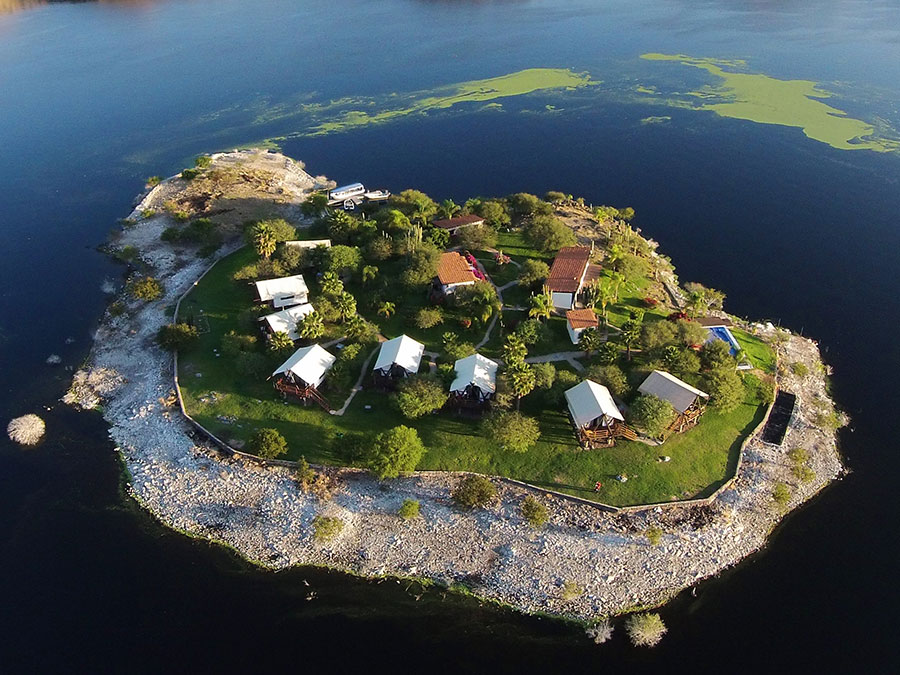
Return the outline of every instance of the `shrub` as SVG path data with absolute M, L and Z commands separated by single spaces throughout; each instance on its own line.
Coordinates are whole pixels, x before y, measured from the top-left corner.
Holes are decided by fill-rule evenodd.
M 645 613 L 633 615 L 626 621 L 626 630 L 631 641 L 634 646 L 643 646 L 652 647 L 659 643 L 667 630 L 660 616 L 655 613 Z
M 442 323 L 444 319 L 443 312 L 440 308 L 434 307 L 424 307 L 417 312 L 415 318 L 415 323 L 418 328 L 425 330 L 433 327 Z
M 149 177 L 146 181 L 146 185 L 149 187 L 154 187 L 160 184 L 163 180 L 161 176 L 156 175 Z
M 27 414 L 26 415 L 15 418 L 8 423 L 7 429 L 7 433 L 11 441 L 24 445 L 35 445 L 40 441 L 45 432 L 45 423 L 37 414 Z
M 415 429 L 401 425 L 380 434 L 376 437 L 370 449 L 367 463 L 368 467 L 378 479 L 395 478 L 402 473 L 410 472 L 415 469 L 425 452 L 424 446 Z
M 517 411 L 497 411 L 485 418 L 481 424 L 483 434 L 489 439 L 494 441 L 504 450 L 517 453 L 522 453 L 534 446 L 540 437 L 540 428 L 536 419 L 526 416 Z
M 184 169 L 181 173 L 181 178 L 185 180 L 192 180 L 198 176 L 202 172 L 198 169 Z
M 609 621 L 605 620 L 601 620 L 594 625 L 586 629 L 586 633 L 597 645 L 602 644 L 611 639 L 613 632 L 613 628 Z
M 795 463 L 799 464 L 804 463 L 809 459 L 809 454 L 805 449 L 800 447 L 796 447 L 791 449 L 788 453 L 789 459 Z
M 316 515 L 312 521 L 313 529 L 313 538 L 317 541 L 325 542 L 330 541 L 337 537 L 342 531 L 344 527 L 344 522 L 339 518 L 326 516 Z
M 733 369 L 723 369 L 706 374 L 704 389 L 710 396 L 710 402 L 712 406 L 726 412 L 733 410 L 743 401 L 745 390 L 740 377 Z
M 540 389 L 547 390 L 551 389 L 555 381 L 557 373 L 555 366 L 551 363 L 536 363 L 531 366 L 535 376 L 535 388 Z
M 131 245 L 126 245 L 119 250 L 117 254 L 117 258 L 125 262 L 132 262 L 137 258 L 139 254 L 139 250 L 135 246 Z
M 793 362 L 790 367 L 793 374 L 799 377 L 804 377 L 808 375 L 809 371 L 808 367 L 804 363 L 800 362 Z
M 448 231 L 440 228 L 431 227 L 427 232 L 426 239 L 439 248 L 446 249 L 450 242 L 450 235 Z
M 642 299 L 642 303 L 646 308 L 651 309 L 656 307 L 660 302 L 655 298 L 649 296 Z
M 532 528 L 539 529 L 543 527 L 547 522 L 549 518 L 549 512 L 546 506 L 540 501 L 531 495 L 525 497 L 521 505 L 521 512 L 523 517 Z
M 250 440 L 249 446 L 252 452 L 260 457 L 268 459 L 273 459 L 285 454 L 288 449 L 286 440 L 279 431 L 273 428 L 263 428 L 256 431 L 253 435 Z
M 791 497 L 791 492 L 789 487 L 783 482 L 777 482 L 773 488 L 772 493 L 772 498 L 777 505 L 783 507 L 788 503 Z
M 546 252 L 556 251 L 563 247 L 573 246 L 578 242 L 574 232 L 559 219 L 548 215 L 540 215 L 535 217 L 525 230 L 526 237 L 530 244 L 539 250 Z
M 628 413 L 628 418 L 630 423 L 646 432 L 649 436 L 658 437 L 666 429 L 673 419 L 675 412 L 671 404 L 653 395 L 640 395 L 633 402 Z
M 531 287 L 544 280 L 549 276 L 549 266 L 543 261 L 532 259 L 528 259 L 522 264 L 518 278 L 519 284 L 527 287 Z
M 396 397 L 396 402 L 401 414 L 410 419 L 419 418 L 440 408 L 446 403 L 448 396 L 442 384 L 430 376 L 416 376 L 405 380 L 400 384 Z
M 122 315 L 126 312 L 126 307 L 123 303 L 119 302 L 113 302 L 109 307 L 109 314 L 113 317 L 117 317 Z
M 394 252 L 394 248 L 392 240 L 384 237 L 377 237 L 370 242 L 366 247 L 365 255 L 367 260 L 378 261 L 382 261 L 391 258 Z
M 810 482 L 815 479 L 816 475 L 815 471 L 812 468 L 805 464 L 798 464 L 791 468 L 793 474 L 800 482 L 805 483 Z
M 321 192 L 317 192 L 309 195 L 305 201 L 301 205 L 301 211 L 306 216 L 314 216 L 318 215 L 324 210 L 327 205 L 328 199 L 327 195 Z
M 298 462 L 296 473 L 297 480 L 299 485 L 304 492 L 308 492 L 316 478 L 317 474 L 310 466 L 304 456 L 301 456 Z
M 465 248 L 473 251 L 490 249 L 495 247 L 497 243 L 497 233 L 495 229 L 486 224 L 482 224 L 461 228 L 458 235 L 459 243 Z
M 553 204 L 559 204 L 567 200 L 567 194 L 557 191 L 547 191 L 544 196 L 545 201 L 549 202 Z
M 141 217 L 144 219 L 149 219 L 155 216 L 156 212 L 155 210 L 151 209 L 144 209 L 141 213 Z
M 560 592 L 560 595 L 563 600 L 568 602 L 576 599 L 584 593 L 584 589 L 580 585 L 573 581 L 569 580 L 570 581 L 565 581 Z
M 282 352 L 293 348 L 293 341 L 287 332 L 281 331 L 276 331 L 269 337 L 268 346 L 269 350 L 275 352 Z
M 653 546 L 657 546 L 661 541 L 662 536 L 663 532 L 658 526 L 651 526 L 646 530 L 645 534 L 649 542 Z
M 497 488 L 489 479 L 479 475 L 471 475 L 464 478 L 451 493 L 451 497 L 456 504 L 462 507 L 472 509 L 479 507 L 486 507 L 494 503 L 497 497 Z
M 129 292 L 133 298 L 149 302 L 154 301 L 161 297 L 163 292 L 163 286 L 156 278 L 147 276 L 132 280 L 128 285 Z
M 515 333 L 525 345 L 532 346 L 547 340 L 550 330 L 548 325 L 538 319 L 533 318 L 520 322 L 516 328 Z
M 159 345 L 165 349 L 173 351 L 183 349 L 195 343 L 199 336 L 197 329 L 193 326 L 185 323 L 165 324 L 159 330 L 156 338 Z
M 201 155 L 196 158 L 194 163 L 196 168 L 203 169 L 207 168 L 211 165 L 212 161 L 211 157 L 207 155 Z
M 398 511 L 398 515 L 405 520 L 412 520 L 420 516 L 420 504 L 417 500 L 411 499 L 405 499 L 403 503 Z

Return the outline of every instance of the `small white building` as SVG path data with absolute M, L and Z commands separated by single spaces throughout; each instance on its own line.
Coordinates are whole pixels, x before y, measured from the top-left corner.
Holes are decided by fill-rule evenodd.
M 280 381 L 285 384 L 289 384 L 302 389 L 312 388 L 317 389 L 323 381 L 327 372 L 335 362 L 336 357 L 317 344 L 299 349 L 284 362 L 271 376 L 281 376 Z
M 550 294 L 553 308 L 569 310 L 574 308 L 579 294 L 584 286 L 590 262 L 591 249 L 583 246 L 562 247 L 554 259 L 545 283 L 546 289 Z
M 302 275 L 290 276 L 253 282 L 259 302 L 270 302 L 277 309 L 308 303 L 308 288 Z
M 598 317 L 592 309 L 585 308 L 583 309 L 569 310 L 566 312 L 567 328 L 570 339 L 573 344 L 577 345 L 584 331 L 590 329 L 596 329 L 599 325 Z
M 287 333 L 291 340 L 297 341 L 300 337 L 297 331 L 297 324 L 306 316 L 315 311 L 313 305 L 306 303 L 299 305 L 295 305 L 284 310 L 261 317 L 259 320 L 263 325 L 265 331 L 271 334 L 278 332 L 282 332 Z
M 498 367 L 497 363 L 479 354 L 475 354 L 455 361 L 456 376 L 450 387 L 451 396 L 460 402 L 467 401 L 474 403 L 484 403 L 493 397 L 496 391 L 496 375 Z
M 424 345 L 405 335 L 402 335 L 382 343 L 373 369 L 376 379 L 391 379 L 404 378 L 417 373 L 424 351 Z
M 624 418 L 616 405 L 610 392 L 606 387 L 590 380 L 585 380 L 565 392 L 569 412 L 574 424 L 581 431 L 594 431 L 602 429 L 609 429 L 615 426 L 617 422 L 624 422 Z

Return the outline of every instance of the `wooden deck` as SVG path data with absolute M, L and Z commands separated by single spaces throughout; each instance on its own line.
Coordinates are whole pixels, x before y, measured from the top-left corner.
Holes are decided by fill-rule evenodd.
M 332 408 L 325 398 L 320 394 L 316 388 L 310 386 L 302 387 L 280 379 L 274 382 L 275 389 L 284 397 L 292 396 L 301 400 L 306 405 L 310 400 L 321 406 L 325 411 L 330 412 Z
M 579 443 L 586 449 L 590 449 L 607 447 L 611 447 L 615 445 L 616 439 L 621 438 L 628 440 L 636 441 L 638 437 L 634 429 L 623 423 L 620 423 L 611 428 L 605 428 L 593 430 L 587 429 L 579 429 L 578 432 Z

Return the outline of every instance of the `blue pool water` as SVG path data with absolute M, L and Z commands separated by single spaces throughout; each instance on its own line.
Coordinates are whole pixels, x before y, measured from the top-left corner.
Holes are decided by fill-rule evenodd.
M 716 326 L 708 328 L 710 336 L 706 342 L 710 342 L 716 339 L 721 340 L 730 345 L 730 352 L 732 356 L 735 356 L 741 349 L 740 345 L 727 327 L 723 326 Z

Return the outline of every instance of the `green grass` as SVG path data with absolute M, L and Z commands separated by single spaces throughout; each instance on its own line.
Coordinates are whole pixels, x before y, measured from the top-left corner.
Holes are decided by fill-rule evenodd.
M 544 392 L 534 392 L 522 401 L 522 411 L 539 419 L 542 437 L 536 446 L 524 454 L 506 453 L 480 434 L 477 422 L 441 413 L 410 422 L 401 416 L 390 396 L 363 390 L 342 417 L 330 415 L 313 404 L 307 407 L 295 401 L 284 403 L 267 380 L 238 374 L 229 356 L 214 356 L 224 334 L 234 328 L 246 334 L 253 328 L 240 328 L 237 315 L 252 304 L 252 293 L 246 282 L 232 282 L 232 272 L 253 260 L 253 253 L 244 249 L 220 261 L 182 303 L 182 316 L 203 310 L 210 327 L 194 348 L 179 359 L 179 375 L 186 409 L 199 422 L 227 442 L 242 444 L 260 427 L 274 427 L 286 437 L 290 449 L 286 459 L 296 459 L 302 454 L 312 463 L 359 465 L 360 459 L 352 436 L 379 433 L 402 423 L 417 428 L 428 450 L 419 468 L 437 470 L 466 470 L 509 477 L 587 498 L 622 505 L 703 496 L 715 490 L 735 466 L 740 442 L 761 419 L 764 409 L 748 395 L 748 401 L 729 414 L 708 410 L 700 425 L 657 448 L 625 441 L 610 449 L 583 451 L 577 444 L 563 403 L 550 400 Z M 554 317 L 552 344 L 530 349 L 533 354 L 572 348 L 561 317 Z M 368 352 L 363 352 L 353 373 L 348 373 L 336 393 L 331 377 L 323 393 L 338 407 Z M 485 353 L 496 353 L 501 342 L 497 330 Z M 417 333 L 399 319 L 395 327 L 398 332 Z M 284 356 L 269 355 L 273 371 Z M 613 480 L 620 473 L 630 477 L 624 484 Z M 604 484 L 600 494 L 592 490 L 597 480 Z M 666 463 L 656 461 L 661 454 L 673 459 Z M 397 316 L 403 316 L 399 297 Z M 558 369 L 568 369 L 568 365 L 556 364 Z M 473 332 L 473 343 L 481 330 Z
M 753 366 L 762 370 L 767 373 L 774 373 L 776 366 L 776 356 L 772 347 L 762 339 L 745 331 L 733 327 L 729 329 L 743 349 L 745 354 Z
M 543 260 L 549 263 L 553 259 L 555 254 L 553 252 L 547 253 L 536 250 L 527 242 L 524 235 L 521 231 L 501 232 L 498 233 L 497 249 L 502 250 L 504 254 L 508 255 L 520 262 L 526 258 L 531 258 Z

